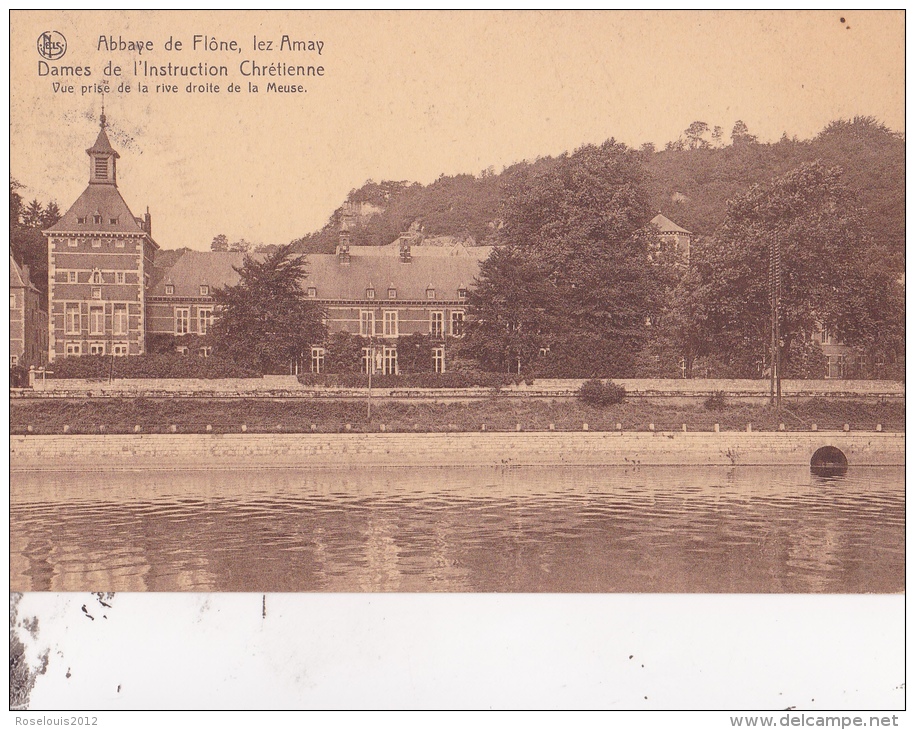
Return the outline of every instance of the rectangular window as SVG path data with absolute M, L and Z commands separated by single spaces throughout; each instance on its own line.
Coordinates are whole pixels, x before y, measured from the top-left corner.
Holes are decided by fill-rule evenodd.
M 67 304 L 65 311 L 65 330 L 67 334 L 80 334 L 80 307 L 76 304 Z
M 85 216 L 78 216 L 77 219 L 77 223 L 80 224 L 85 224 L 87 219 Z
M 310 298 L 316 298 L 317 294 L 317 292 L 316 287 L 308 287 L 307 290 L 307 296 Z
M 204 346 L 200 348 L 200 356 L 204 358 L 210 357 L 212 353 L 212 347 L 208 346 Z
M 174 286 L 172 285 L 166 285 L 165 288 L 165 294 L 168 295 L 173 295 L 174 293 Z
M 427 288 L 426 293 L 427 299 L 435 299 L 435 289 L 431 287 Z
M 383 347 L 382 356 L 382 373 L 385 374 L 392 375 L 397 374 L 397 352 L 396 347 L 389 347 Z
M 113 333 L 116 335 L 123 335 L 128 333 L 129 326 L 127 304 L 114 304 L 113 323 Z
M 395 310 L 389 310 L 383 312 L 384 336 L 389 337 L 395 337 L 399 335 L 398 324 L 398 312 Z
M 367 289 L 366 290 L 366 299 L 374 299 L 375 297 L 375 292 L 374 288 L 369 288 Z
M 113 217 L 109 218 L 109 224 L 112 225 L 116 225 L 118 222 L 118 218 L 116 217 Z
M 314 373 L 319 374 L 324 372 L 325 349 L 322 347 L 311 347 L 311 372 Z
M 463 336 L 464 332 L 464 311 L 453 311 L 451 314 L 451 332 L 452 336 L 459 337 Z
M 91 287 L 91 298 L 93 299 L 100 300 L 102 297 L 101 291 L 101 287 Z
M 121 271 L 117 271 L 119 272 L 116 272 L 116 284 L 124 284 L 125 282 L 125 272 Z
M 371 337 L 375 335 L 374 315 L 374 311 L 362 311 L 360 314 L 360 335 L 364 337 Z
M 437 347 L 433 349 L 433 360 L 434 372 L 439 373 L 445 372 L 445 356 L 443 347 Z
M 75 342 L 67 342 L 65 348 L 67 356 L 77 356 L 81 355 L 81 343 Z
M 430 333 L 433 338 L 441 338 L 444 334 L 444 312 L 438 311 L 431 312 L 431 320 Z
M 90 334 L 94 335 L 103 334 L 105 333 L 105 324 L 104 307 L 90 307 Z
M 207 285 L 200 285 L 199 291 L 201 296 L 209 296 L 209 286 Z
M 175 308 L 175 335 L 181 335 L 189 333 L 190 314 L 190 310 L 186 308 Z
M 101 342 L 94 343 L 89 343 L 89 355 L 105 355 L 105 343 Z
M 78 273 L 75 271 L 68 271 L 67 274 L 67 283 L 73 284 L 78 283 Z
M 112 347 L 112 351 L 114 356 L 128 356 L 128 343 L 115 343 Z
M 375 373 L 373 348 L 367 347 L 362 348 L 362 370 L 363 374 L 368 374 L 370 371 Z
M 397 292 L 396 288 L 389 288 L 388 291 L 388 299 L 393 300 L 397 298 Z
M 11 309 L 15 309 L 17 308 L 16 301 L 16 295 L 12 293 L 10 295 L 10 307 Z
M 828 330 L 824 327 L 820 333 L 820 340 L 821 344 L 829 344 L 829 334 Z
M 198 311 L 198 333 L 202 335 L 208 334 L 212 325 L 212 309 L 208 308 L 200 308 Z

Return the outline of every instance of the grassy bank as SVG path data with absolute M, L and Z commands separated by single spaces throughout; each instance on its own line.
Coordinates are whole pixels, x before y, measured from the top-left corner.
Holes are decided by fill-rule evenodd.
M 787 430 L 809 430 L 814 422 L 820 430 L 841 430 L 846 423 L 853 430 L 873 430 L 878 423 L 887 431 L 905 431 L 905 403 L 878 403 L 849 400 L 813 399 L 791 405 L 777 413 L 769 407 L 730 401 L 717 411 L 698 406 L 671 406 L 639 401 L 604 407 L 587 406 L 578 399 L 565 399 L 561 401 L 488 399 L 464 403 L 400 402 L 373 401 L 371 420 L 367 417 L 366 402 L 279 400 L 134 399 L 81 399 L 28 399 L 11 401 L 11 433 L 45 434 L 72 433 L 90 434 L 134 432 L 137 425 L 142 433 L 204 433 L 209 425 L 214 433 L 240 433 L 244 424 L 246 432 L 378 432 L 383 424 L 386 431 L 403 432 L 479 431 L 483 426 L 492 431 L 546 431 L 552 426 L 559 431 L 580 431 L 586 422 L 590 431 L 615 430 L 620 423 L 625 431 L 648 431 L 652 423 L 657 431 L 680 431 L 684 423 L 689 431 L 712 431 L 717 423 L 721 430 L 745 430 L 749 422 L 754 430 L 777 430 L 782 422 Z

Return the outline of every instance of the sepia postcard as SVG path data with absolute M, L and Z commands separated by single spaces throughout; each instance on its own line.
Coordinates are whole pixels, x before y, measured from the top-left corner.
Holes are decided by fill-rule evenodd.
M 791 710 L 894 711 L 905 707 L 905 16 L 903 11 L 10 11 L 10 476 L 11 710 L 471 708 L 702 709 L 767 713 L 777 724 Z

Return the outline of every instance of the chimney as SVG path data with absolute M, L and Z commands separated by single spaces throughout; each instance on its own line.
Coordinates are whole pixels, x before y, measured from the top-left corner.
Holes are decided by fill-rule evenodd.
M 338 260 L 339 264 L 350 264 L 350 247 L 351 237 L 349 227 L 348 215 L 344 214 L 339 235 L 339 243 L 337 248 Z
M 144 223 L 143 227 L 145 232 L 151 237 L 151 215 L 148 206 L 145 214 Z
M 410 240 L 406 235 L 402 235 L 400 239 L 400 259 L 402 263 L 410 263 L 412 260 Z

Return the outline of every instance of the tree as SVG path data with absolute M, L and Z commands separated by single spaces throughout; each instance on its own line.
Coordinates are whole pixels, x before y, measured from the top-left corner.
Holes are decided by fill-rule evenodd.
M 40 227 L 43 211 L 43 206 L 37 199 L 33 199 L 24 210 L 22 214 L 23 222 L 26 226 L 33 227 Z
M 770 309 L 768 278 L 770 246 L 781 247 L 782 290 L 780 323 L 782 361 L 790 372 L 792 354 L 807 352 L 794 342 L 809 338 L 817 326 L 826 326 L 850 346 L 897 348 L 904 329 L 899 294 L 901 286 L 888 267 L 880 265 L 862 225 L 862 211 L 842 179 L 842 170 L 817 163 L 806 164 L 767 184 L 754 186 L 745 194 L 729 202 L 728 215 L 714 242 L 694 258 L 703 280 L 704 333 L 716 354 L 748 377 L 757 374 L 758 354 L 767 352 L 770 333 Z
M 397 346 L 398 368 L 401 373 L 416 373 L 431 372 L 433 368 L 432 345 L 430 338 L 420 333 L 414 333 L 408 336 L 403 336 L 398 339 Z
M 737 120 L 732 128 L 731 137 L 732 145 L 736 146 L 757 143 L 757 137 L 751 134 L 746 124 L 741 120 Z
M 650 216 L 639 153 L 611 140 L 598 147 L 590 145 L 541 166 L 520 167 L 507 184 L 507 196 L 503 210 L 502 245 L 482 264 L 476 288 L 469 293 L 469 319 L 464 349 L 488 369 L 514 372 L 536 370 L 564 376 L 593 377 L 619 377 L 631 371 L 634 358 L 645 337 L 645 319 L 652 305 L 651 269 L 647 266 L 650 235 L 643 229 Z
M 213 330 L 215 350 L 239 363 L 264 372 L 288 372 L 291 363 L 303 357 L 312 345 L 325 340 L 324 311 L 303 294 L 301 284 L 306 278 L 306 257 L 292 253 L 290 244 L 260 261 L 246 254 L 241 267 L 234 267 L 240 278 L 239 284 L 213 290 L 216 307 Z
M 363 348 L 367 346 L 366 338 L 346 332 L 338 332 L 328 338 L 325 348 L 325 364 L 327 372 L 335 374 L 352 373 L 359 373 L 362 369 Z
M 21 221 L 22 207 L 22 196 L 17 192 L 24 186 L 11 176 L 9 181 L 10 191 L 10 203 L 9 208 L 10 226 L 19 225 Z
M 229 249 L 229 242 L 227 236 L 224 234 L 218 234 L 213 239 L 210 247 L 213 252 L 227 252 Z
M 41 229 L 45 230 L 56 224 L 62 216 L 60 209 L 55 201 L 51 201 L 40 215 L 40 225 Z
M 701 121 L 693 121 L 684 132 L 688 149 L 697 149 L 710 147 L 710 143 L 705 137 L 710 131 L 709 125 Z

